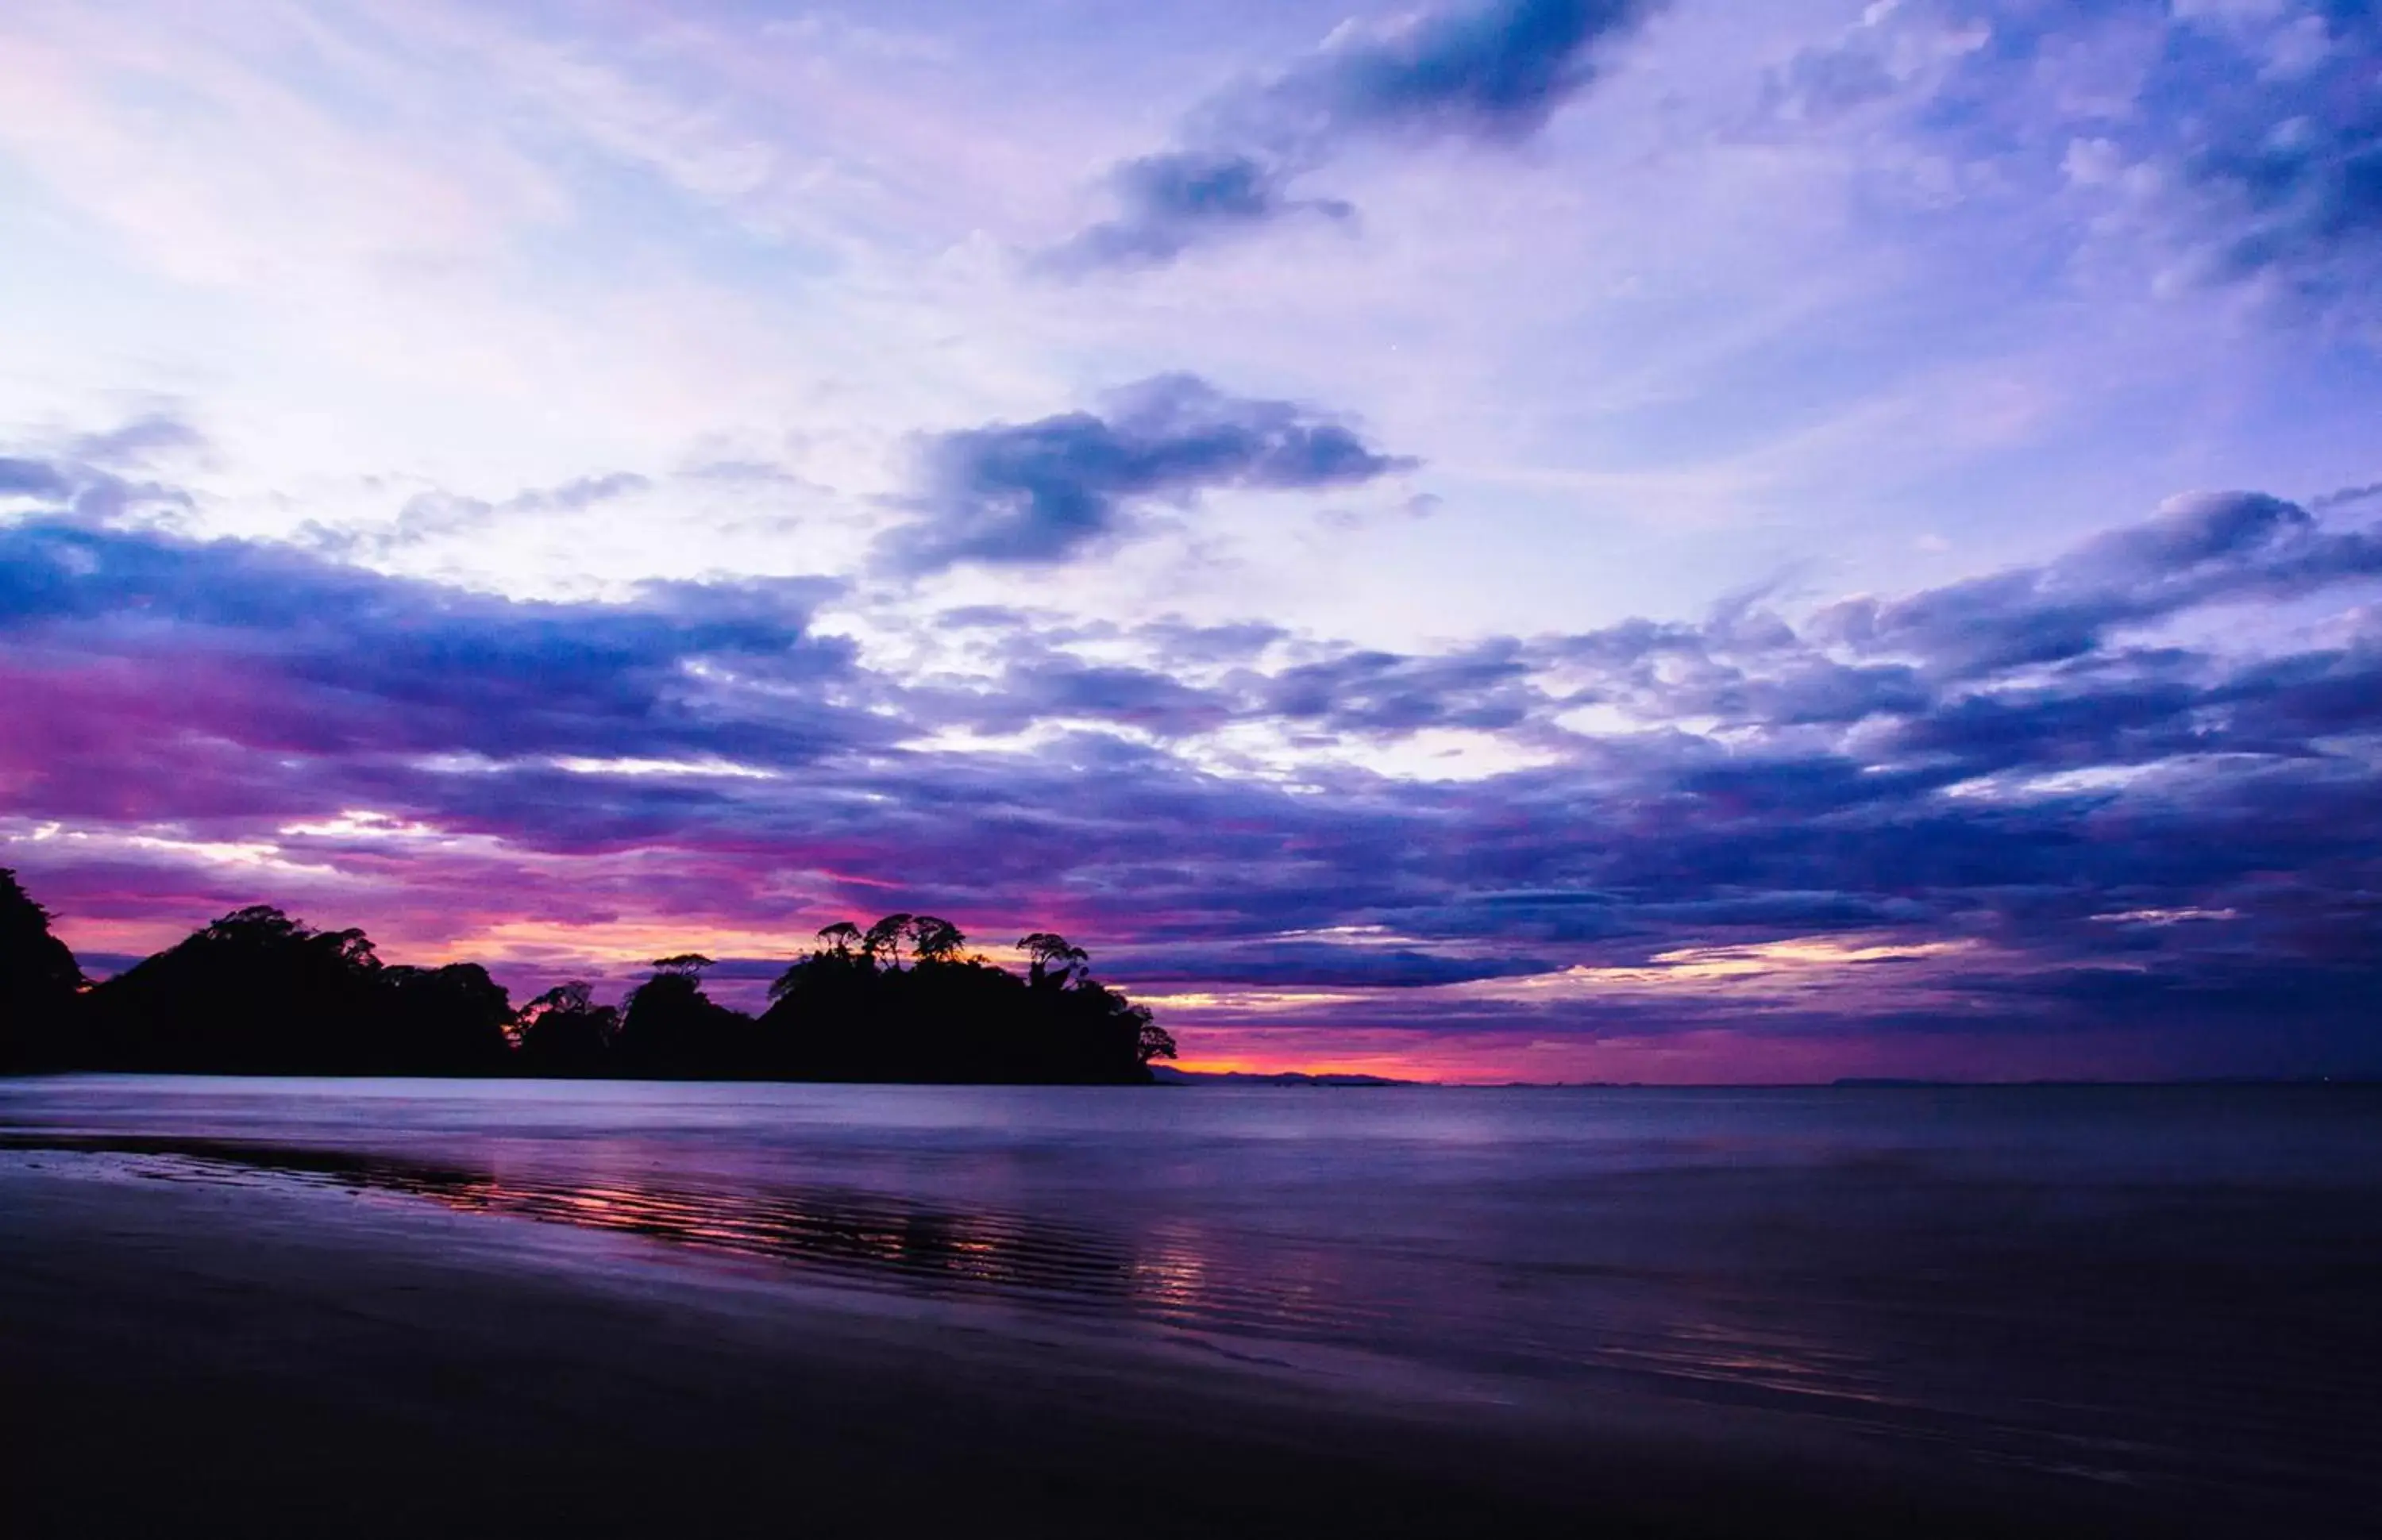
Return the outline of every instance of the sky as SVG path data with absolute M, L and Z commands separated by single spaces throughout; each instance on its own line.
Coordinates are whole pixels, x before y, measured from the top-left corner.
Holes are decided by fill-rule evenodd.
M 1671 0 L 784 3 L 264 0 L 231 6 L 13 0 L 0 18 L 0 849 L 95 974 L 251 901 L 371 934 L 390 961 L 484 960 L 521 996 L 576 975 L 616 994 L 663 953 L 708 953 L 715 993 L 747 1006 L 821 924 L 902 910 L 950 916 L 997 959 L 1025 930 L 1062 930 L 1176 1034 L 1186 1067 L 1332 1069 L 1465 1081 L 2141 1078 L 2382 1073 L 2382 25 L 2361 0 Z

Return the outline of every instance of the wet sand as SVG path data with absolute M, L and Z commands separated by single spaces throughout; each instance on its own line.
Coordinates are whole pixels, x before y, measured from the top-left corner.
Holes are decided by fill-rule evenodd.
M 1983 1535 L 2260 1533 L 2260 1514 L 2146 1510 L 2126 1492 L 1874 1449 L 1789 1416 L 1602 1393 L 1554 1405 L 1497 1403 L 1320 1368 L 1228 1357 L 1187 1339 L 1121 1337 L 991 1310 L 792 1285 L 760 1269 L 695 1264 L 660 1246 L 371 1195 L 175 1181 L 93 1153 L 6 1151 L 0 1162 L 0 1532 L 13 1537 L 203 1533 L 306 1535 L 758 1534 Z

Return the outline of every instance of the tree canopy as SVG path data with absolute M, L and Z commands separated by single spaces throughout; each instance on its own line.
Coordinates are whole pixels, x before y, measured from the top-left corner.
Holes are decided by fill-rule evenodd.
M 507 1067 L 514 1014 L 506 993 L 477 963 L 454 963 L 436 968 L 385 967 L 362 930 L 319 931 L 262 904 L 236 911 L 90 991 L 79 1062 L 88 1067 L 222 1073 L 490 1073 Z
M 769 988 L 770 1007 L 755 1024 L 752 1045 L 766 1074 L 802 1079 L 1068 1082 L 1146 1081 L 1150 1060 L 1174 1057 L 1174 1044 L 1146 1009 L 1090 977 L 1087 954 L 1050 933 L 1035 933 L 1019 944 L 1030 959 L 1025 979 L 965 952 L 966 936 L 953 923 L 932 915 L 895 914 L 862 931 L 848 921 L 822 928 L 817 949 L 788 968 Z
M 505 989 L 474 962 L 425 967 L 384 964 L 363 930 L 319 931 L 267 905 L 237 910 L 102 984 L 88 986 L 69 950 L 49 932 L 47 914 L 0 869 L 0 1068 L 72 1068 L 215 1073 L 435 1074 L 1038 1083 L 1146 1083 L 1151 1060 L 1174 1057 L 1174 1044 L 1146 1008 L 1092 976 L 1087 953 L 1054 933 L 1033 931 L 1016 944 L 1028 961 L 1023 977 L 968 951 L 965 933 L 945 918 L 907 912 L 821 927 L 812 950 L 782 970 L 757 1019 L 710 999 L 703 982 L 714 959 L 691 950 L 660 958 L 620 1008 L 598 1004 L 585 980 L 561 983 L 515 1009 Z
M 85 980 L 71 952 L 49 929 L 49 914 L 25 893 L 13 871 L 0 867 L 0 1069 L 44 1067 L 70 1051 L 64 1037 Z

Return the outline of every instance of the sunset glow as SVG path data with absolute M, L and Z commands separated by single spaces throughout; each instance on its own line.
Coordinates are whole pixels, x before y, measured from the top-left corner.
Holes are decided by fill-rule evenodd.
M 96 976 L 251 902 L 370 935 L 389 961 L 484 961 L 518 999 L 576 976 L 616 1000 L 656 956 L 706 953 L 717 998 L 748 1010 L 824 923 L 911 911 L 949 917 L 994 958 L 1029 928 L 1061 931 L 1179 1036 L 1187 1066 L 1479 1080 L 2308 1075 L 2382 1069 L 2382 240 L 2370 190 L 2382 24 L 2356 6 L 1897 3 L 1283 5 L 1066 11 L 941 4 L 519 7 L 428 0 L 226 6 L 24 0 L 0 15 L 0 853 Z

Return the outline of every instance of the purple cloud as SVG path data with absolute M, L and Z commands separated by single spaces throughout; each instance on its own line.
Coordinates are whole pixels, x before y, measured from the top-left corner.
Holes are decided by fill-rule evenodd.
M 1118 217 L 1091 226 L 1043 255 L 1043 265 L 1061 274 L 1164 265 L 1198 244 L 1306 214 L 1345 222 L 1356 211 L 1339 199 L 1294 197 L 1288 188 L 1354 141 L 1454 139 L 1497 143 L 1526 140 L 1595 76 L 1597 45 L 1633 26 L 1651 6 L 1637 0 L 1492 0 L 1484 6 L 1431 12 L 1395 31 L 1336 39 L 1269 79 L 1226 91 L 1194 112 L 1176 148 L 1131 159 L 1111 169 L 1108 181 L 1121 207 Z
M 1007 564 L 1053 563 L 1123 533 L 1147 504 L 1222 488 L 1314 489 L 1355 485 L 1409 467 L 1416 462 L 1378 453 L 1350 429 L 1294 402 L 1229 397 L 1194 376 L 1174 373 L 1148 380 L 1112 394 L 1101 414 L 1079 411 L 1021 424 L 999 424 L 935 435 L 922 448 L 926 490 L 917 501 L 919 517 L 884 535 L 878 551 L 888 566 L 911 573 L 935 572 L 964 561 Z
M 382 576 L 289 549 L 37 520 L 0 529 L 0 669 L 15 727 L 0 755 L 10 816 L 74 829 L 80 841 L 17 839 L 10 857 L 68 918 L 175 911 L 272 897 L 279 880 L 399 898 L 417 931 L 678 915 L 691 935 L 800 933 L 833 911 L 926 907 L 988 934 L 1025 915 L 1099 943 L 1120 979 L 1164 990 L 1322 992 L 1304 1022 L 1441 1033 L 1701 1031 L 2057 1033 L 2123 999 L 2206 1061 L 2272 1067 L 2367 1064 L 2382 935 L 2382 632 L 2354 617 L 2326 644 L 2245 658 L 2132 641 L 2130 631 L 2221 603 L 2382 581 L 2373 534 L 2253 494 L 2192 499 L 2050 562 L 1916 594 L 1830 607 L 1801 622 L 1742 603 L 1697 624 L 1635 622 L 1578 635 L 1496 639 L 1414 656 L 1284 641 L 1268 626 L 1102 632 L 1148 662 L 1092 663 L 1023 613 L 985 609 L 955 619 L 1008 649 L 1007 667 L 972 690 L 873 670 L 812 618 L 835 590 L 817 581 L 653 585 L 613 604 L 531 604 Z M 1467 783 L 1409 779 L 1320 761 L 1289 781 L 1218 772 L 1197 746 L 1225 727 L 1353 745 L 1457 727 L 1529 746 L 1540 762 Z M 1837 972 L 1836 994 L 1738 999 L 1724 984 L 1747 971 L 1791 979 L 1800 936 Z M 1033 748 L 960 751 L 918 746 L 951 727 L 1016 732 L 1040 724 Z M 272 850 L 282 866 L 189 868 L 181 848 Z M 1641 726 L 1588 735 L 1564 725 L 1584 703 L 1625 711 Z M 1650 1002 L 1640 986 L 1685 968 L 1724 982 Z M 2288 1042 L 2265 1033 L 2249 1004 L 2260 989 L 2293 1014 Z

